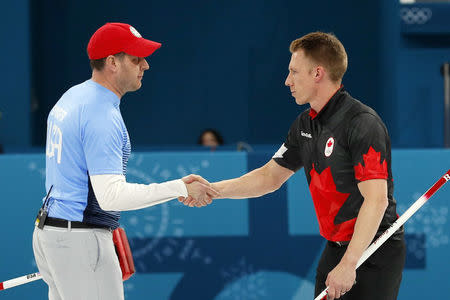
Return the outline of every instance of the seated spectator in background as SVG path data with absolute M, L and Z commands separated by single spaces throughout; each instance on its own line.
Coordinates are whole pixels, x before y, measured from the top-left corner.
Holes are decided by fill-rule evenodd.
M 210 129 L 205 129 L 200 135 L 198 139 L 198 144 L 204 146 L 214 147 L 214 148 L 220 145 L 223 145 L 224 143 L 222 136 L 220 135 L 218 131 L 208 128 Z

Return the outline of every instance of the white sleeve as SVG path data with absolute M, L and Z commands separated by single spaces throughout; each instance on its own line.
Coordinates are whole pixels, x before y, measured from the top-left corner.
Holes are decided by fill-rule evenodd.
M 104 210 L 109 211 L 119 211 L 134 210 L 143 208 L 169 201 L 180 196 L 187 197 L 188 195 L 187 189 L 185 184 L 181 179 L 169 181 L 162 183 L 143 184 L 127 183 L 124 175 L 105 174 L 107 175 L 96 175 L 90 176 L 91 183 L 96 197 L 100 207 Z

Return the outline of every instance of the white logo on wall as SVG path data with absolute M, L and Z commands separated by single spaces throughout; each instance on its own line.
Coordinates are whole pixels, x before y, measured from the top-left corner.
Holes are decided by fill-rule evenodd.
M 34 161 L 33 161 L 28 164 L 28 169 L 33 172 L 37 172 L 40 176 L 41 178 L 45 180 L 46 172 L 45 165 L 43 166 L 38 166 L 38 164 Z
M 402 8 L 400 11 L 400 16 L 403 22 L 409 25 L 416 24 L 422 25 L 423 24 L 427 23 L 432 17 L 432 10 L 428 8 L 425 8 L 414 7 L 410 8 Z
M 425 205 L 408 221 L 405 227 L 407 233 L 424 234 L 426 235 L 426 248 L 436 248 L 447 245 L 450 243 L 448 227 L 448 218 L 449 210 L 447 205 L 443 205 L 439 206 L 435 205 Z M 408 250 L 413 253 L 416 257 L 420 259 L 424 258 L 425 253 L 419 244 L 413 241 L 407 243 Z M 407 210 L 410 205 L 400 204 L 398 207 L 399 214 Z M 413 194 L 412 199 L 414 201 L 422 195 L 417 192 Z
M 130 26 L 130 30 L 133 35 L 139 38 L 143 38 L 142 37 L 140 34 L 134 27 Z
M 334 148 L 335 142 L 334 138 L 332 137 L 330 137 L 327 141 L 325 146 L 325 150 L 324 152 L 326 157 L 329 157 L 332 153 Z
M 220 273 L 222 277 L 227 283 L 222 294 L 218 297 L 220 300 L 225 299 L 259 299 L 268 297 L 267 284 L 264 274 L 260 272 L 256 272 L 254 266 L 246 262 L 246 257 L 242 257 L 237 263 L 233 264 L 227 268 L 221 269 Z
M 132 245 L 133 249 L 133 256 L 137 258 L 144 256 L 150 253 L 159 263 L 163 263 L 165 259 L 175 255 L 182 261 L 188 260 L 192 261 L 194 260 L 204 264 L 209 264 L 212 262 L 211 258 L 203 253 L 195 245 L 195 240 L 191 239 L 181 242 L 175 238 L 184 237 L 184 219 L 178 218 L 170 218 L 170 208 L 176 206 L 184 206 L 179 201 L 171 201 L 165 203 L 153 206 L 139 211 L 122 214 L 121 220 L 125 226 L 128 236 L 140 238 L 152 237 L 146 244 L 139 247 Z M 131 154 L 129 164 L 127 170 L 127 177 L 131 177 L 130 182 L 138 182 L 147 184 L 166 181 L 173 175 L 171 170 L 164 168 L 159 164 L 155 164 L 149 173 L 143 172 L 139 167 L 142 163 L 144 159 L 144 155 L 137 155 Z M 202 168 L 209 168 L 209 161 L 203 159 L 198 166 L 192 165 L 187 166 L 178 164 L 175 177 L 182 177 L 192 173 L 199 174 Z M 139 266 L 143 271 L 147 269 L 143 264 Z M 166 243 L 161 244 L 162 240 Z

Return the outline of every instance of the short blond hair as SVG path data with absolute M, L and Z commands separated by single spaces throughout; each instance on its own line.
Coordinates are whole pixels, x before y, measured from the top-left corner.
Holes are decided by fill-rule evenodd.
M 328 71 L 330 79 L 334 82 L 337 82 L 341 80 L 347 69 L 348 61 L 347 54 L 344 47 L 334 34 L 321 32 L 313 32 L 291 42 L 290 47 L 290 52 L 293 53 L 302 50 L 305 56 L 320 64 Z

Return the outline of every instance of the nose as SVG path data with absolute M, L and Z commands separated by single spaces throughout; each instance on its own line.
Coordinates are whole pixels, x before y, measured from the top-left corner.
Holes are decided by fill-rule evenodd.
M 145 58 L 143 59 L 142 68 L 143 70 L 147 70 L 149 69 L 149 65 L 146 59 Z
M 285 83 L 286 86 L 291 86 L 292 85 L 291 82 L 290 73 L 289 73 L 286 78 Z

